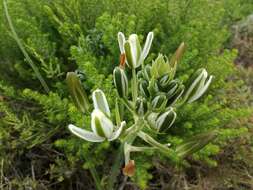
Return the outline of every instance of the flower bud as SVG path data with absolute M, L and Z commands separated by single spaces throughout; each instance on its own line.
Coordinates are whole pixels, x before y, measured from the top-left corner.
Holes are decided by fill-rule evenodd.
M 186 101 L 189 103 L 193 102 L 201 97 L 205 92 L 208 88 L 210 84 L 213 77 L 214 76 L 210 76 L 208 79 L 208 74 L 206 70 L 202 68 L 202 69 L 197 70 L 191 77 L 188 83 L 187 87 L 188 87 L 186 92 L 184 94 L 184 101 Z
M 139 83 L 139 89 L 142 96 L 147 98 L 148 97 L 149 97 L 148 85 L 149 85 L 147 81 L 145 80 L 141 80 Z
M 127 97 L 128 93 L 128 80 L 124 70 L 122 68 L 118 67 L 116 67 L 113 72 L 113 74 L 114 84 L 117 90 L 119 97 Z
M 159 89 L 163 90 L 161 91 L 165 91 L 171 88 L 169 88 L 170 80 L 170 76 L 167 74 L 163 76 L 159 79 L 158 83 Z
M 151 101 L 152 108 L 155 112 L 156 111 L 162 111 L 165 107 L 167 103 L 167 98 L 165 94 L 161 94 L 157 96 L 152 100 L 152 103 Z
M 141 80 L 145 77 L 144 76 L 142 71 L 138 71 L 137 74 L 137 80 Z
M 170 74 L 171 72 L 171 67 L 169 63 L 168 62 L 167 58 L 165 57 L 161 54 L 159 54 L 155 61 L 153 61 L 151 69 L 151 76 L 156 79 L 157 79 L 165 75 L 166 74 Z
M 167 129 L 171 127 L 175 120 L 177 115 L 176 114 L 173 109 L 174 108 L 170 108 L 169 110 L 163 113 L 157 117 L 156 122 L 156 127 L 158 131 L 162 131 L 163 132 L 167 130 Z
M 142 116 L 146 113 L 148 108 L 146 99 L 142 98 L 138 98 L 136 102 L 136 111 L 138 114 L 138 115 Z
M 157 128 L 156 125 L 156 121 L 159 114 L 160 113 L 154 112 L 150 112 L 152 113 L 148 114 L 147 120 L 149 125 L 153 128 L 156 129 Z
M 131 68 L 137 68 L 139 65 L 139 61 L 141 53 L 141 48 L 140 43 L 136 34 L 131 34 L 129 37 L 128 41 L 125 42 L 124 47 L 126 55 L 127 61 L 128 66 Z
M 173 79 L 175 75 L 177 67 L 177 65 L 181 58 L 184 52 L 186 47 L 184 42 L 182 42 L 174 54 L 170 60 L 170 64 L 172 69 L 171 72 L 171 79 Z
M 87 96 L 83 87 L 76 73 L 72 72 L 68 72 L 67 75 L 66 79 L 69 91 L 72 99 L 75 105 L 78 109 L 84 113 L 88 111 L 89 109 L 89 102 Z
M 148 88 L 149 93 L 151 97 L 153 97 L 159 92 L 158 83 L 157 85 L 157 80 L 156 80 L 153 78 L 152 78 L 149 83 Z
M 171 88 L 172 86 L 171 91 L 170 89 L 167 93 L 168 103 L 167 101 L 167 106 L 170 106 L 174 104 L 182 95 L 184 91 L 184 86 L 180 81 L 174 80 L 171 83 Z
M 179 85 L 180 81 L 178 80 L 174 80 L 170 81 L 167 85 L 165 90 L 167 94 L 167 96 L 169 99 L 172 95 L 173 97 L 173 95 L 177 89 Z
M 146 65 L 144 69 L 143 74 L 144 78 L 149 81 L 151 78 L 151 66 L 150 65 Z
M 118 35 L 118 42 L 121 54 L 125 54 L 125 51 L 124 46 L 126 39 L 125 41 L 125 37 L 123 33 L 121 32 L 119 32 Z
M 118 36 L 118 41 L 121 53 L 122 54 L 126 54 L 126 61 L 127 65 L 131 68 L 136 68 L 140 66 L 144 61 L 148 54 L 151 47 L 152 42 L 153 38 L 153 32 L 149 32 L 147 36 L 143 50 L 141 48 L 140 43 L 136 34 L 131 34 L 126 42 L 125 37 L 123 33 L 119 31 Z

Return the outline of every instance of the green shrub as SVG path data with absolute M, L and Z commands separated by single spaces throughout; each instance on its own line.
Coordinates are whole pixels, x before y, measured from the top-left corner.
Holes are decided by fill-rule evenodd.
M 250 1 L 230 1 L 226 0 L 218 1 L 199 0 L 195 1 L 158 0 L 150 1 L 141 0 L 135 1 L 126 0 L 122 1 L 109 0 L 105 1 L 92 1 L 66 0 L 62 1 L 8 0 L 8 7 L 16 30 L 25 48 L 49 86 L 51 91 L 48 95 L 44 94 L 41 86 L 32 70 L 27 63 L 11 35 L 4 14 L 0 14 L 0 78 L 1 82 L 0 89 L 1 100 L 0 125 L 0 142 L 1 158 L 4 162 L 4 174 L 10 180 L 3 183 L 4 187 L 20 188 L 25 187 L 52 189 L 69 189 L 73 187 L 82 188 L 86 187 L 92 189 L 91 176 L 85 169 L 92 167 L 98 168 L 101 173 L 107 173 L 111 164 L 105 166 L 105 160 L 114 153 L 118 147 L 115 143 L 111 148 L 107 142 L 97 145 L 82 141 L 71 136 L 66 127 L 70 121 L 80 125 L 83 121 L 89 127 L 88 118 L 82 116 L 70 101 L 65 81 L 66 72 L 76 70 L 80 73 L 84 87 L 88 94 L 96 88 L 100 88 L 107 94 L 111 94 L 108 98 L 109 104 L 113 106 L 116 93 L 112 83 L 112 70 L 119 62 L 119 51 L 116 37 L 119 30 L 127 35 L 131 33 L 145 34 L 149 31 L 154 31 L 155 39 L 147 63 L 156 57 L 159 51 L 170 57 L 182 40 L 187 44 L 187 50 L 178 67 L 180 80 L 186 81 L 196 68 L 205 67 L 215 78 L 208 93 L 200 102 L 185 106 L 178 110 L 178 118 L 174 126 L 170 131 L 171 135 L 161 140 L 178 144 L 190 136 L 209 129 L 217 129 L 220 135 L 214 142 L 192 156 L 185 165 L 191 164 L 196 160 L 214 166 L 218 165 L 215 158 L 232 140 L 246 135 L 251 126 L 239 122 L 252 113 L 248 105 L 249 92 L 245 91 L 246 86 L 238 76 L 237 70 L 233 64 L 238 52 L 231 50 L 225 50 L 224 46 L 230 38 L 229 26 L 232 22 L 243 17 L 250 12 Z M 133 179 L 142 189 L 146 188 L 152 176 L 150 171 L 157 167 L 150 163 L 155 161 L 146 160 L 145 155 L 137 155 L 136 164 L 140 166 L 140 170 Z M 160 157 L 162 165 L 168 165 L 168 159 Z M 36 175 L 34 180 L 31 172 L 32 164 Z M 87 182 L 80 185 L 82 178 L 86 178 Z M 0 11 L 4 12 L 1 4 Z M 143 43 L 143 36 L 139 36 Z

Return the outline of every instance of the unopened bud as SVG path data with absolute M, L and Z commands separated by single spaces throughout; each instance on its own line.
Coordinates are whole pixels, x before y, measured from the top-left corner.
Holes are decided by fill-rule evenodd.
M 117 90 L 119 97 L 127 97 L 128 93 L 128 80 L 126 75 L 124 69 L 120 68 L 121 67 L 116 67 L 113 72 L 113 74 L 114 84 Z
M 89 102 L 85 91 L 76 73 L 72 72 L 68 72 L 67 75 L 66 79 L 69 91 L 72 99 L 75 105 L 78 109 L 84 113 L 88 111 L 89 109 Z
M 171 127 L 175 120 L 177 115 L 176 114 L 174 110 L 172 109 L 174 108 L 170 108 L 169 110 L 163 113 L 157 117 L 156 122 L 156 127 L 158 131 L 162 131 L 163 132 L 167 130 L 167 129 Z
M 167 98 L 165 94 L 161 94 L 157 96 L 152 100 L 151 106 L 152 104 L 152 109 L 155 111 L 162 111 L 165 107 L 167 103 Z

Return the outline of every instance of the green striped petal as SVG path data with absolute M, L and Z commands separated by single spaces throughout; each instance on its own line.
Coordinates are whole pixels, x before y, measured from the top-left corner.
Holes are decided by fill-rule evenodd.
M 96 109 L 92 112 L 91 117 L 91 127 L 94 133 L 99 136 L 102 137 L 110 138 L 111 137 L 113 132 L 114 126 L 111 120 L 104 115 L 100 110 Z
M 185 94 L 184 95 L 184 100 L 188 102 L 189 103 L 193 102 L 201 97 L 205 92 L 208 88 L 212 80 L 213 76 L 210 76 L 208 79 L 208 74 L 206 70 L 204 69 L 198 69 L 200 70 L 196 71 L 190 79 L 188 83 L 189 84 L 190 84 Z
M 121 54 L 124 54 L 125 52 L 124 46 L 126 39 L 125 41 L 125 37 L 123 33 L 121 32 L 119 32 L 118 35 L 118 42 Z
M 141 54 L 141 61 L 145 61 L 144 60 L 147 56 L 151 47 L 151 46 L 153 39 L 154 35 L 153 32 L 149 32 L 146 39 L 144 47 Z
M 85 140 L 92 142 L 101 142 L 105 140 L 105 138 L 99 136 L 92 132 L 88 131 L 84 129 L 82 129 L 71 124 L 68 127 L 71 132 L 77 136 Z
M 112 134 L 110 138 L 108 138 L 108 141 L 112 141 L 118 138 L 120 135 L 123 129 L 126 125 L 126 123 L 124 120 L 122 123 L 121 121 L 120 127 L 114 132 Z
M 159 116 L 158 117 L 156 121 L 156 127 L 158 131 L 165 131 L 169 128 L 171 127 L 175 120 L 177 115 L 176 114 L 173 109 L 174 108 L 170 108 L 169 110 L 163 113 Z
M 103 112 L 106 116 L 110 117 L 110 111 L 108 103 L 106 98 L 105 95 L 102 90 L 99 89 L 95 90 L 92 94 L 92 98 L 95 110 L 96 109 L 98 109 Z
M 128 91 L 128 80 L 124 70 L 119 67 L 116 67 L 113 72 L 113 76 L 114 84 L 117 90 L 119 96 L 122 97 L 127 97 Z

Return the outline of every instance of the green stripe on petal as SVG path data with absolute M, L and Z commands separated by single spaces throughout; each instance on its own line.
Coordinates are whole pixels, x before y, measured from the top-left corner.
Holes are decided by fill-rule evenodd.
M 127 65 L 131 68 L 134 68 L 134 64 L 133 57 L 131 50 L 131 46 L 129 41 L 125 41 L 127 42 L 124 44 L 125 51 L 127 62 L 126 61 Z
M 96 134 L 102 137 L 110 138 L 112 135 L 114 126 L 111 120 L 106 117 L 100 110 L 96 109 L 92 112 L 91 118 L 92 116 L 91 127 L 95 134 Z

